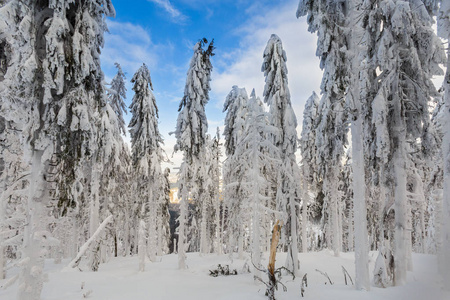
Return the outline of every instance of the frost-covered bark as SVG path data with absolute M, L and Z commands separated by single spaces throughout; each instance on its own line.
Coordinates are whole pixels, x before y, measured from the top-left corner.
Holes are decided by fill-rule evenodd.
M 139 225 L 139 240 L 138 247 L 139 267 L 139 271 L 141 272 L 145 271 L 145 264 L 147 252 L 146 241 L 146 228 L 145 222 L 144 220 L 140 220 Z
M 443 286 L 450 290 L 450 255 L 448 250 L 450 249 L 450 120 L 450 48 L 447 51 L 447 67 L 444 79 L 444 86 L 445 92 L 444 97 L 446 112 L 445 118 L 446 122 L 444 131 L 445 133 L 443 143 L 444 175 L 444 184 L 442 212 L 441 218 L 442 222 L 441 226 L 442 230 L 441 234 L 442 240 L 439 252 L 440 261 L 439 262 L 440 270 L 443 276 L 444 281 Z M 450 40 L 450 1 L 440 0 L 440 8 L 438 16 L 438 34 L 445 39 Z
M 296 275 L 299 269 L 298 254 L 298 231 L 297 227 L 298 213 L 296 206 L 297 199 L 300 199 L 300 172 L 296 162 L 295 153 L 297 149 L 297 120 L 291 104 L 289 88 L 288 87 L 287 68 L 286 63 L 287 59 L 285 51 L 283 49 L 281 40 L 278 36 L 273 34 L 269 40 L 263 55 L 264 61 L 261 69 L 266 78 L 264 92 L 264 102 L 268 104 L 270 108 L 270 122 L 274 127 L 278 128 L 278 132 L 270 134 L 274 144 L 280 151 L 282 165 L 278 171 L 277 182 L 278 189 L 276 197 L 277 209 L 283 213 L 283 219 L 285 226 L 285 242 L 288 248 L 289 255 L 287 256 L 286 267 Z
M 356 289 L 361 289 L 370 290 L 369 267 L 369 249 L 367 227 L 367 209 L 366 192 L 367 188 L 365 179 L 366 171 L 364 152 L 364 142 L 367 134 L 364 130 L 364 123 L 366 112 L 362 108 L 367 106 L 366 102 L 370 94 L 370 72 L 367 61 L 370 59 L 368 53 L 370 42 L 367 35 L 370 30 L 364 31 L 361 19 L 360 14 L 365 12 L 359 8 L 364 2 L 357 0 L 349 1 L 349 20 L 348 24 L 353 24 L 353 33 L 348 37 L 349 43 L 349 50 L 353 60 L 351 67 L 352 73 L 350 91 L 348 97 L 349 105 L 352 110 L 351 134 L 352 142 L 352 166 L 353 176 L 352 180 L 353 190 L 354 238 L 355 264 L 355 285 Z M 360 43 L 362 39 L 365 43 Z
M 183 162 L 180 169 L 179 184 L 179 192 L 181 196 L 180 207 L 178 252 L 179 258 L 179 268 L 182 269 L 186 268 L 185 258 L 187 229 L 188 213 L 188 202 L 191 198 L 196 208 L 193 219 L 202 222 L 201 217 L 205 213 L 201 211 L 207 206 L 202 204 L 203 193 L 205 193 L 204 180 L 200 177 L 204 174 L 198 170 L 205 170 L 205 162 L 204 158 L 206 143 L 207 121 L 205 111 L 205 106 L 209 100 L 209 95 L 212 66 L 210 60 L 214 49 L 212 41 L 206 50 L 202 48 L 207 42 L 205 38 L 194 45 L 194 54 L 191 60 L 187 76 L 184 94 L 179 107 L 179 112 L 176 129 L 174 133 L 177 140 L 174 151 L 183 151 Z M 205 245 L 205 234 L 199 233 L 203 240 L 199 243 Z

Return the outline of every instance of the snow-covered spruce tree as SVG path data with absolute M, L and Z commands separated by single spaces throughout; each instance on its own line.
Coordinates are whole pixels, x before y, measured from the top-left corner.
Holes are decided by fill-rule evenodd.
M 444 186 L 443 199 L 442 214 L 441 218 L 442 222 L 442 227 L 441 238 L 442 236 L 441 247 L 439 250 L 440 261 L 439 266 L 441 267 L 440 270 L 444 279 L 443 287 L 450 288 L 450 255 L 448 249 L 450 249 L 450 120 L 450 48 L 447 51 L 447 66 L 444 82 L 444 87 L 445 91 L 444 98 L 446 110 L 446 115 L 445 134 L 443 142 L 444 176 Z M 450 1 L 440 0 L 440 7 L 438 17 L 438 34 L 443 38 L 450 40 Z
M 313 93 L 306 102 L 303 115 L 303 123 L 301 137 L 299 141 L 302 158 L 301 162 L 302 182 L 302 235 L 301 239 L 302 243 L 302 252 L 306 253 L 308 249 L 307 233 L 308 223 L 308 211 L 309 193 L 314 193 L 314 185 L 316 174 L 316 149 L 315 145 L 316 133 L 315 122 L 318 112 L 319 98 L 315 92 Z
M 337 1 L 300 1 L 297 16 L 302 16 L 308 14 L 309 31 L 318 33 L 318 39 L 316 55 L 321 58 L 320 66 L 324 71 L 321 87 L 322 97 L 319 107 L 320 119 L 317 130 L 316 144 L 318 157 L 319 172 L 323 179 L 323 186 L 325 197 L 324 207 L 326 211 L 325 216 L 329 217 L 325 230 L 327 238 L 326 242 L 328 247 L 333 250 L 336 256 L 342 249 L 342 239 L 339 228 L 338 197 L 338 177 L 341 167 L 341 159 L 344 154 L 344 148 L 347 143 L 347 114 L 344 107 L 345 101 L 345 93 L 348 86 L 348 64 L 346 56 L 346 42 L 343 28 L 345 21 L 344 5 Z
M 273 134 L 277 134 L 278 128 L 269 124 L 269 119 L 270 115 L 264 112 L 262 104 L 259 98 L 253 97 L 248 101 L 248 113 L 241 137 L 236 145 L 235 152 L 236 157 L 240 157 L 240 164 L 236 164 L 236 181 L 242 188 L 242 193 L 243 197 L 239 206 L 239 211 L 237 212 L 242 220 L 240 225 L 249 230 L 250 246 L 250 250 L 252 262 L 256 267 L 253 271 L 255 276 L 259 276 L 259 270 L 256 268 L 261 268 L 261 256 L 265 241 L 265 216 L 270 215 L 271 222 L 275 222 L 275 218 L 280 218 L 283 214 L 274 210 L 271 202 L 272 198 L 266 195 L 271 188 L 271 174 L 281 167 L 280 150 L 273 143 L 271 138 Z
M 136 176 L 137 184 L 136 194 L 141 208 L 140 216 L 148 225 L 148 251 L 150 260 L 155 262 L 157 247 L 157 215 L 158 205 L 162 191 L 162 173 L 160 164 L 163 159 L 161 144 L 164 143 L 158 128 L 158 111 L 155 98 L 152 92 L 153 88 L 151 82 L 150 73 L 145 63 L 135 74 L 132 79 L 134 95 L 130 109 L 132 113 L 132 118 L 129 125 L 132 145 L 132 158 Z
M 74 165 L 84 153 L 83 143 L 84 139 L 74 139 L 75 136 L 89 136 L 89 115 L 87 111 L 95 111 L 99 104 L 97 100 L 102 93 L 101 84 L 103 75 L 100 69 L 99 52 L 103 42 L 103 32 L 106 28 L 104 21 L 105 15 L 114 15 L 114 9 L 109 1 L 49 2 L 11 1 L 1 9 L 14 8 L 15 13 L 19 14 L 11 24 L 19 25 L 8 32 L 14 37 L 8 43 L 11 48 L 11 61 L 4 77 L 8 85 L 10 99 L 15 99 L 16 108 L 11 110 L 12 115 L 21 104 L 27 120 L 22 132 L 25 143 L 25 157 L 30 159 L 31 172 L 29 179 L 26 226 L 24 231 L 23 264 L 19 285 L 19 299 L 39 299 L 42 286 L 42 269 L 46 248 L 51 240 L 47 224 L 49 212 L 47 208 L 52 206 L 51 199 L 63 195 L 52 193 L 56 183 L 63 187 L 61 183 L 66 180 L 66 190 L 71 183 L 69 177 L 54 173 L 55 165 L 68 164 Z M 12 10 L 8 10 L 5 20 L 12 15 Z M 11 101 L 1 109 L 10 109 Z M 68 172 L 74 169 L 66 168 Z M 72 141 L 72 146 L 67 142 Z
M 202 195 L 205 191 L 203 185 L 203 179 L 199 177 L 199 170 L 205 162 L 203 156 L 205 151 L 206 143 L 207 121 L 205 111 L 205 106 L 209 100 L 209 94 L 212 66 L 210 60 L 214 49 L 213 40 L 206 49 L 202 49 L 207 43 L 207 39 L 201 39 L 194 47 L 194 54 L 191 60 L 187 76 L 184 94 L 179 107 L 179 112 L 175 134 L 177 141 L 174 151 L 183 151 L 183 162 L 180 169 L 178 182 L 180 198 L 179 236 L 178 245 L 179 269 L 186 269 L 186 257 L 185 252 L 188 246 L 186 238 L 188 233 L 187 223 L 188 219 L 188 206 L 190 198 L 196 207 L 196 211 L 194 217 L 201 215 L 198 210 L 204 208 L 202 204 Z
M 125 122 L 123 118 L 123 113 L 126 112 L 126 106 L 124 100 L 126 97 L 125 76 L 119 63 L 114 63 L 117 69 L 117 73 L 110 83 L 110 87 L 111 88 L 107 89 L 108 100 L 111 106 L 116 114 L 119 121 L 121 133 L 126 135 Z
M 380 1 L 378 4 L 383 25 L 380 29 L 380 38 L 375 49 L 377 66 L 380 70 L 378 90 L 375 99 L 377 113 L 385 116 L 385 130 L 376 137 L 379 144 L 388 145 L 387 151 L 390 163 L 385 169 L 391 177 L 393 186 L 395 219 L 394 250 L 395 271 L 394 282 L 397 286 L 405 283 L 409 262 L 411 239 L 408 229 L 408 220 L 410 216 L 410 208 L 408 204 L 407 178 L 410 161 L 409 153 L 410 149 L 409 143 L 423 137 L 424 129 L 429 123 L 428 104 L 432 96 L 437 96 L 435 88 L 430 79 L 434 75 L 442 74 L 439 64 L 445 60 L 440 40 L 436 36 L 431 26 L 433 20 L 427 11 L 425 6 L 417 5 L 411 1 Z
M 123 151 L 125 145 L 121 135 L 121 121 L 109 103 L 105 102 L 104 106 L 100 108 L 100 112 L 98 116 L 98 120 L 95 124 L 97 133 L 95 139 L 97 145 L 97 150 L 95 153 L 95 160 L 96 168 L 101 171 L 99 181 L 98 194 L 99 200 L 99 217 L 104 220 L 110 215 L 118 215 L 116 208 L 117 200 L 119 196 L 119 189 L 115 179 L 119 179 L 121 174 L 128 171 L 129 156 L 128 153 Z M 100 254 L 91 256 L 91 265 L 96 272 L 99 263 L 107 261 L 107 254 L 114 244 L 114 233 L 112 228 L 107 228 L 109 232 L 104 232 L 101 236 L 102 241 L 96 241 L 92 246 L 100 249 Z M 101 261 L 96 261 L 93 257 L 99 257 Z M 91 190 L 92 195 L 97 191 Z M 96 230 L 98 225 L 91 228 Z
M 277 35 L 273 34 L 267 44 L 264 54 L 264 61 L 261 69 L 266 78 L 264 92 L 264 102 L 268 104 L 270 108 L 270 123 L 279 130 L 271 135 L 275 146 L 280 150 L 282 164 L 277 177 L 277 196 L 276 194 L 277 209 L 283 212 L 283 219 L 285 226 L 285 242 L 288 247 L 288 253 L 286 263 L 286 267 L 296 275 L 299 269 L 298 252 L 298 230 L 297 226 L 298 214 L 297 203 L 300 198 L 300 172 L 296 162 L 295 153 L 297 149 L 297 120 L 291 104 L 287 75 L 286 54 L 283 49 L 281 40 Z
M 332 190 L 337 191 L 337 173 L 332 171 L 337 169 L 344 151 L 343 147 L 346 143 L 346 124 L 347 117 L 344 111 L 345 107 L 343 102 L 350 81 L 350 90 L 356 95 L 351 98 L 356 99 L 352 108 L 353 114 L 352 123 L 353 177 L 357 179 L 353 181 L 353 190 L 355 225 L 358 231 L 355 235 L 355 245 L 356 289 L 370 289 L 368 266 L 368 252 L 366 220 L 365 181 L 365 175 L 363 149 L 362 120 L 360 99 L 366 99 L 360 94 L 359 79 L 359 70 L 352 67 L 356 65 L 356 56 L 352 65 L 348 59 L 348 48 L 356 54 L 361 49 L 353 49 L 353 42 L 356 46 L 360 42 L 353 32 L 360 35 L 359 27 L 362 21 L 368 18 L 360 18 L 359 9 L 371 4 L 366 0 L 365 6 L 361 6 L 363 1 L 338 1 L 300 0 L 297 12 L 297 17 L 308 15 L 309 32 L 317 32 L 318 38 L 318 47 L 316 53 L 321 59 L 320 65 L 324 72 L 321 89 L 323 94 L 321 105 L 321 111 L 325 109 L 330 114 L 324 114 L 319 126 L 318 151 L 321 157 L 318 163 L 323 165 L 324 159 L 335 162 L 334 166 L 329 166 L 330 172 L 326 175 L 321 169 L 323 176 L 325 193 L 334 198 L 329 202 L 332 214 L 332 227 L 337 228 L 337 210 L 336 200 L 333 195 L 338 195 Z M 335 252 L 339 251 L 341 238 L 334 232 L 332 241 Z M 358 57 L 358 67 L 366 52 L 362 52 L 363 54 Z M 344 31 L 346 26 L 351 26 L 352 31 Z M 348 67 L 355 69 L 350 72 L 351 79 L 349 75 Z M 324 147 L 328 143 L 328 147 Z
M 248 111 L 248 96 L 245 88 L 240 88 L 234 85 L 226 98 L 223 111 L 227 112 L 225 120 L 225 127 L 224 131 L 225 141 L 224 145 L 227 158 L 224 163 L 223 170 L 224 192 L 224 204 L 227 210 L 227 236 L 226 238 L 229 245 L 230 255 L 233 255 L 234 248 L 238 245 L 238 251 L 240 258 L 243 258 L 243 245 L 244 233 L 243 220 L 240 214 L 241 202 L 244 197 L 241 187 L 237 182 L 237 171 L 236 167 L 239 165 L 242 158 L 235 155 L 235 151 L 243 132 Z M 251 96 L 255 98 L 253 101 L 257 100 L 253 89 Z

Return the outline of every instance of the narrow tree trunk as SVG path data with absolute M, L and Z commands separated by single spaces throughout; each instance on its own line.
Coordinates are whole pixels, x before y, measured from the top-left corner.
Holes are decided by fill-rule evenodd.
M 341 239 L 339 235 L 340 230 L 339 229 L 339 213 L 338 204 L 339 206 L 337 183 L 338 179 L 337 176 L 336 171 L 333 170 L 333 175 L 332 179 L 330 183 L 331 186 L 330 191 L 330 209 L 331 233 L 331 237 L 332 241 L 331 245 L 335 256 L 338 257 L 340 253 L 341 249 Z
M 200 239 L 200 254 L 205 254 L 209 252 L 209 248 L 207 234 L 207 214 L 206 199 L 202 201 L 201 213 L 202 217 L 201 218 Z
M 290 234 L 291 232 L 290 241 L 287 261 L 286 263 L 286 267 L 293 272 L 294 275 L 298 275 L 299 266 L 298 261 L 299 263 L 298 256 L 298 244 L 297 221 L 297 215 L 296 211 L 294 195 L 290 192 L 289 203 L 289 209 L 290 217 L 289 215 Z
M 36 300 L 40 299 L 42 289 L 44 280 L 43 275 L 44 261 L 46 253 L 43 237 L 38 235 L 46 230 L 45 221 L 46 217 L 44 205 L 46 204 L 46 196 L 43 177 L 44 167 L 41 161 L 42 151 L 32 151 L 31 171 L 29 185 L 29 193 L 27 201 L 27 206 L 26 217 L 27 221 L 24 230 L 24 234 L 22 258 L 29 260 L 24 265 L 20 273 L 18 294 L 17 300 Z
M 260 231 L 260 224 L 259 217 L 260 217 L 258 201 L 258 192 L 255 191 L 253 197 L 255 202 L 253 206 L 252 223 L 252 260 L 254 265 L 256 266 L 253 271 L 254 276 L 260 276 L 260 271 L 256 268 L 260 268 L 261 260 L 261 253 L 260 236 L 261 238 Z
M 277 248 L 280 237 L 281 229 L 281 225 L 279 225 L 279 221 L 277 219 L 277 221 L 273 228 L 272 235 L 270 250 L 269 262 L 268 267 L 268 274 L 269 280 L 267 289 L 266 293 L 268 297 L 269 300 L 275 300 L 275 291 L 277 288 L 277 280 L 275 274 L 275 267 Z
M 150 261 L 155 262 L 156 260 L 156 238 L 157 240 L 156 233 L 156 209 L 155 200 L 153 196 L 153 185 L 149 183 L 149 187 L 147 203 L 149 211 L 148 225 L 148 252 Z
M 157 256 L 162 256 L 164 251 L 163 248 L 163 241 L 164 233 L 162 221 L 162 216 L 161 218 L 162 212 L 159 211 L 158 213 L 157 220 L 157 225 L 156 223 L 157 229 L 157 233 L 158 231 L 157 238 Z
M 253 186 L 252 205 L 253 212 L 252 215 L 252 256 L 253 264 L 256 266 L 253 271 L 254 276 L 260 277 L 260 271 L 256 268 L 260 268 L 261 260 L 261 249 L 260 240 L 261 236 L 260 229 L 260 202 L 259 195 L 260 191 L 259 180 L 258 156 L 254 154 L 252 167 L 253 167 L 252 173 L 252 177 L 255 181 Z M 253 152 L 258 154 L 256 147 L 254 146 Z
M 222 244 L 221 235 L 222 229 L 221 231 L 220 213 L 221 207 L 220 200 L 218 195 L 216 195 L 215 204 L 215 251 L 218 255 L 223 253 L 222 252 Z
M 444 177 L 444 184 L 443 182 L 444 189 L 443 193 L 442 214 L 441 218 L 442 222 L 441 239 L 442 237 L 440 252 L 439 250 L 440 261 L 439 265 L 441 266 L 440 270 L 443 278 L 443 286 L 450 290 L 450 215 L 450 48 L 448 52 L 447 68 L 444 82 L 445 92 L 444 96 L 445 102 L 445 111 L 446 115 L 445 120 L 447 121 L 445 127 L 445 134 L 443 142 L 443 155 Z M 441 5 L 445 5 L 443 0 Z
M 114 257 L 117 257 L 118 255 L 118 245 L 117 236 L 117 232 L 115 232 L 114 237 Z
M 394 253 L 394 265 L 395 263 L 394 272 L 394 284 L 398 286 L 406 284 L 407 260 L 407 241 L 408 243 L 407 234 L 407 218 L 406 177 L 405 165 L 404 148 L 404 139 L 400 136 L 398 145 L 399 145 L 394 154 L 394 160 L 395 186 L 394 190 L 395 200 L 395 231 L 394 236 L 395 240 Z
M 5 224 L 6 218 L 6 212 L 5 203 L 3 200 L 2 196 L 6 189 L 6 180 L 5 175 L 2 179 L 1 177 L 0 186 L 0 232 L 4 231 L 6 228 Z M 2 280 L 6 278 L 6 272 L 5 268 L 6 262 L 5 252 L 5 248 L 3 244 L 4 239 L 0 233 L 0 280 Z M 6 172 L 6 170 L 3 171 Z
M 348 247 L 348 251 L 350 252 L 354 251 L 354 229 L 353 218 L 354 220 L 353 213 L 353 208 L 351 207 L 348 212 L 348 221 L 347 219 L 348 225 L 348 241 L 347 239 Z
M 145 269 L 145 261 L 147 249 L 146 244 L 146 235 L 145 222 L 144 220 L 140 220 L 139 227 L 139 240 L 138 247 L 139 267 L 139 271 L 144 273 Z
M 355 287 L 359 290 L 361 289 L 370 290 L 369 269 L 369 259 L 368 255 L 369 251 L 368 243 L 367 222 L 367 215 L 365 195 L 365 183 L 364 160 L 362 134 L 362 123 L 361 116 L 357 116 L 356 120 L 353 121 L 351 125 L 352 145 L 352 158 L 353 180 L 353 197 L 355 232 L 355 272 L 356 276 L 355 281 Z M 355 102 L 359 102 L 358 98 Z
M 244 257 L 243 252 L 244 254 L 244 230 L 242 227 L 238 229 L 240 233 L 238 237 L 238 255 L 239 259 L 243 259 Z
M 182 197 L 180 203 L 179 229 L 178 248 L 178 269 L 186 269 L 186 242 L 186 231 L 188 207 L 188 198 L 189 192 L 186 185 L 184 188 Z
M 95 232 L 99 225 L 100 204 L 99 199 L 100 177 L 100 167 L 98 163 L 94 161 L 93 165 L 91 183 L 91 197 L 89 215 L 90 219 L 89 226 L 89 235 L 92 236 Z M 100 263 L 99 249 L 99 245 L 96 243 L 91 243 L 92 246 L 89 260 L 91 265 L 92 271 L 97 271 L 98 267 Z
M 305 253 L 308 251 L 307 233 L 308 219 L 308 186 L 307 182 L 305 178 L 303 178 L 303 189 L 302 210 L 302 252 Z

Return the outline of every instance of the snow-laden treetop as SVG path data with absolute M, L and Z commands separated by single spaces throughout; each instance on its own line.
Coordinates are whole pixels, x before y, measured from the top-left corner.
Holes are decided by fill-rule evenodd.
M 293 155 L 297 149 L 297 132 L 296 134 L 297 120 L 291 105 L 290 94 L 288 86 L 288 80 L 287 76 L 288 72 L 286 64 L 287 60 L 286 54 L 283 48 L 281 40 L 277 35 L 272 34 L 268 42 L 263 55 L 263 64 L 261 70 L 266 78 L 263 96 L 264 96 L 264 102 L 269 105 L 272 125 L 279 129 L 279 134 L 273 136 L 276 147 L 279 147 L 283 154 L 287 156 Z
M 179 110 L 180 112 L 177 121 L 177 126 L 175 131 L 175 135 L 177 139 L 177 143 L 174 147 L 175 151 L 181 150 L 186 152 L 189 157 L 199 155 L 200 151 L 206 143 L 207 121 L 205 110 L 205 106 L 209 100 L 209 95 L 212 66 L 209 58 L 214 55 L 214 51 L 213 40 L 208 46 L 206 50 L 202 48 L 207 44 L 207 39 L 201 39 L 194 47 L 194 54 L 190 62 L 190 66 L 187 75 L 186 83 L 183 97 L 180 103 Z

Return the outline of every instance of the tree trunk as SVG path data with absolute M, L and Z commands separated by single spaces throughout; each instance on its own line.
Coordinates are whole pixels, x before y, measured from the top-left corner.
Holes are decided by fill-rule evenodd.
M 444 177 L 444 189 L 443 193 L 442 214 L 441 218 L 442 222 L 441 229 L 441 248 L 439 252 L 440 261 L 439 265 L 441 266 L 440 270 L 443 278 L 443 286 L 450 290 L 450 215 L 450 50 L 448 50 L 447 68 L 444 82 L 445 92 L 444 96 L 445 102 L 445 111 L 446 115 L 445 120 L 447 121 L 445 127 L 445 134 L 443 142 L 443 155 Z M 444 1 L 440 4 L 443 5 Z
M 89 226 L 89 236 L 92 236 L 95 232 L 99 225 L 100 213 L 100 203 L 99 196 L 101 167 L 98 163 L 94 161 L 93 164 L 91 179 L 91 189 L 89 217 L 90 217 Z M 100 245 L 97 243 L 92 243 L 91 246 L 92 246 L 89 258 L 90 263 L 92 271 L 97 271 L 100 263 L 100 254 L 99 256 Z
M 5 223 L 6 219 L 5 204 L 2 197 L 6 189 L 6 179 L 4 175 L 0 180 L 0 233 L 4 231 L 6 228 Z M 3 245 L 4 239 L 1 234 L 0 235 L 0 280 L 2 280 L 6 278 L 6 272 L 5 268 L 6 262 L 5 252 L 5 248 Z M 6 172 L 6 170 L 3 171 Z
M 337 186 L 338 178 L 336 170 L 332 170 L 332 178 L 329 182 L 330 184 L 329 195 L 330 207 L 331 235 L 331 246 L 335 256 L 338 257 L 340 253 L 342 247 L 341 242 L 339 226 L 339 201 L 338 197 L 339 193 Z
M 215 251 L 218 255 L 222 254 L 222 242 L 221 235 L 222 229 L 221 231 L 220 213 L 221 207 L 220 200 L 218 195 L 216 195 L 215 204 Z
M 356 120 L 353 121 L 351 125 L 352 147 L 353 190 L 353 199 L 355 232 L 355 272 L 356 276 L 355 281 L 355 287 L 359 290 L 361 289 L 370 290 L 369 269 L 369 259 L 368 255 L 369 251 L 368 243 L 367 222 L 367 213 L 365 195 L 365 182 L 364 161 L 362 131 L 362 123 L 361 116 L 356 116 Z M 360 112 L 360 104 L 357 111 Z M 357 98 L 355 102 L 360 101 Z
M 46 253 L 44 242 L 44 236 L 39 236 L 39 233 L 43 234 L 46 230 L 45 221 L 46 217 L 45 208 L 47 197 L 45 190 L 45 183 L 42 175 L 44 171 L 44 167 L 41 161 L 42 155 L 42 151 L 32 151 L 31 171 L 29 185 L 29 193 L 27 203 L 26 217 L 27 221 L 24 230 L 23 251 L 23 258 L 29 260 L 24 265 L 20 273 L 19 282 L 18 295 L 17 299 L 22 300 L 39 300 L 43 286 L 44 278 L 43 274 L 44 260 Z
M 145 222 L 144 220 L 140 220 L 139 227 L 139 240 L 138 247 L 139 267 L 139 271 L 144 273 L 145 269 L 145 261 L 147 249 L 146 248 L 146 237 Z
M 307 221 L 308 215 L 308 186 L 307 182 L 305 178 L 303 178 L 303 186 L 302 217 L 302 251 L 303 253 L 307 253 L 308 249 L 307 237 L 307 233 L 308 219 Z
M 239 231 L 240 233 L 238 237 L 238 257 L 239 259 L 243 259 L 244 257 L 244 230 L 241 226 L 239 229 Z
M 289 204 L 289 209 L 290 217 L 289 215 L 290 235 L 290 239 L 288 255 L 287 254 L 286 268 L 292 271 L 292 272 L 296 277 L 298 274 L 299 266 L 298 261 L 299 263 L 298 256 L 298 244 L 297 221 L 297 216 L 295 204 L 295 200 L 294 195 L 290 193 L 289 201 L 288 206 Z
M 156 225 L 158 234 L 157 235 L 157 248 L 156 246 L 157 252 L 157 256 L 162 256 L 163 254 L 163 243 L 164 231 L 162 221 L 162 212 L 158 211 L 157 222 L 157 224 Z
M 354 234 L 355 239 L 354 243 L 355 253 L 355 288 L 359 290 L 363 289 L 370 290 L 369 269 L 369 253 L 367 223 L 366 197 L 365 168 L 363 148 L 363 127 L 362 102 L 366 100 L 365 96 L 367 92 L 363 90 L 359 83 L 360 81 L 361 67 L 363 60 L 367 58 L 363 53 L 367 53 L 367 49 L 362 48 L 365 38 L 362 26 L 361 10 L 359 9 L 362 5 L 362 0 L 350 0 L 348 7 L 348 18 L 349 22 L 354 27 L 348 38 L 349 51 L 354 55 L 351 68 L 354 75 L 350 91 L 355 110 L 351 124 L 352 155 L 353 185 Z
M 202 202 L 201 213 L 201 218 L 200 239 L 200 254 L 205 254 L 209 252 L 209 248 L 207 234 L 207 224 L 207 212 L 206 201 L 204 198 Z
M 275 300 L 275 295 L 274 297 L 275 290 L 277 286 L 277 280 L 275 276 L 275 267 L 277 248 L 280 237 L 281 229 L 281 225 L 279 225 L 279 220 L 277 220 L 277 221 L 273 228 L 272 235 L 269 260 L 268 269 L 268 273 L 269 281 L 267 285 L 267 292 L 266 292 L 269 300 Z
M 149 210 L 148 227 L 148 252 L 150 261 L 155 262 L 156 260 L 156 245 L 157 241 L 156 232 L 156 217 L 157 219 L 155 200 L 153 196 L 153 185 L 149 184 L 149 191 L 147 202 L 147 206 Z
M 400 136 L 399 141 L 399 145 L 394 154 L 394 162 L 395 184 L 394 192 L 395 198 L 395 230 L 394 237 L 395 241 L 394 252 L 394 268 L 395 272 L 394 279 L 394 284 L 398 286 L 406 284 L 407 258 L 407 214 L 406 181 L 406 177 L 404 153 L 404 140 Z
M 260 216 L 258 200 L 258 191 L 254 190 L 253 201 L 255 201 L 253 206 L 252 223 L 252 257 L 253 263 L 256 267 L 254 269 L 254 276 L 260 276 L 260 271 L 256 268 L 260 268 L 261 260 L 261 249 L 260 240 L 261 236 L 260 231 L 260 219 L 259 221 Z
M 188 199 L 189 191 L 187 190 L 188 186 L 185 186 L 183 192 L 182 197 L 180 203 L 180 214 L 179 219 L 178 248 L 178 269 L 186 269 L 186 231 L 188 208 Z

